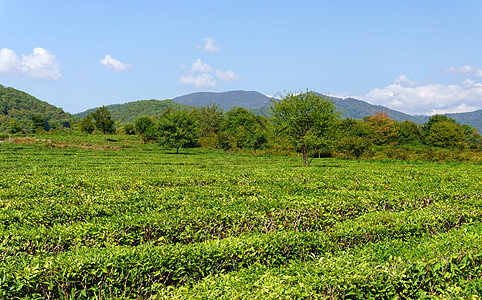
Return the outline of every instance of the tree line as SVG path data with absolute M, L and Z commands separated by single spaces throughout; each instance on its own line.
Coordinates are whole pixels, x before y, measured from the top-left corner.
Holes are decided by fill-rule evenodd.
M 159 116 L 141 116 L 134 123 L 116 124 L 106 107 L 101 107 L 80 121 L 78 128 L 81 132 L 92 133 L 96 129 L 104 134 L 119 132 L 126 134 L 137 134 L 145 143 L 156 142 L 165 147 L 176 149 L 177 154 L 181 148 L 205 147 L 229 150 L 240 150 L 249 149 L 255 152 L 264 149 L 284 149 L 302 153 L 304 166 L 309 165 L 313 157 L 330 156 L 334 151 L 358 158 L 378 148 L 388 146 L 436 147 L 454 150 L 471 150 L 480 151 L 482 147 L 482 138 L 477 129 L 465 124 L 461 125 L 451 118 L 441 115 L 435 115 L 422 125 L 409 121 L 398 122 L 379 112 L 372 116 L 367 116 L 362 119 L 339 118 L 340 113 L 328 97 L 310 92 L 303 93 L 289 93 L 281 99 L 273 99 L 269 110 L 270 118 L 256 115 L 251 111 L 241 107 L 234 107 L 226 112 L 215 103 L 199 108 L 174 110 L 169 108 Z

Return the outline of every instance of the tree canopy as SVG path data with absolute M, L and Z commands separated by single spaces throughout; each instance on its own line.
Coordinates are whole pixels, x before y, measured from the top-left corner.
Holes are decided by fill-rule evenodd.
M 106 133 L 111 133 L 115 132 L 114 120 L 112 120 L 110 112 L 105 106 L 104 106 L 97 108 L 95 112 L 91 113 L 94 120 L 94 124 L 96 128 L 104 134 L 104 140 L 105 138 Z
M 165 147 L 176 148 L 176 153 L 179 153 L 179 148 L 187 148 L 195 145 L 196 137 L 196 124 L 194 118 L 185 110 L 174 111 L 169 109 L 160 117 L 158 126 L 159 130 L 159 143 Z
M 271 105 L 270 113 L 274 127 L 278 132 L 287 136 L 292 140 L 293 144 L 301 150 L 303 154 L 303 166 L 307 166 L 307 155 L 310 150 L 317 150 L 327 144 L 329 140 L 340 114 L 337 110 L 333 102 L 326 96 L 313 93 L 309 91 L 301 94 L 289 93 L 279 100 L 275 99 L 271 100 Z

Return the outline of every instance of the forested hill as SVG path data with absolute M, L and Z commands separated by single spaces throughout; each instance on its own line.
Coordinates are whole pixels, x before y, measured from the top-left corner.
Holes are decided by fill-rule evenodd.
M 372 116 L 379 112 L 385 113 L 392 119 L 400 122 L 406 120 L 412 121 L 416 123 L 422 123 L 419 117 L 413 116 L 397 111 L 388 108 L 383 106 L 370 104 L 364 101 L 352 98 L 340 99 L 341 98 L 329 97 L 333 101 L 339 110 L 343 111 L 341 117 L 346 118 L 361 119 L 366 116 Z
M 24 129 L 31 129 L 32 115 L 40 115 L 52 126 L 56 126 L 55 124 L 66 126 L 73 117 L 71 114 L 64 112 L 62 108 L 59 108 L 46 102 L 40 100 L 22 91 L 9 87 L 5 87 L 0 84 L 0 131 L 4 131 L 12 119 L 16 119 Z
M 150 100 L 142 100 L 120 104 L 107 105 L 106 107 L 111 111 L 111 115 L 113 120 L 122 122 L 123 123 L 133 123 L 140 117 L 145 115 L 159 117 L 163 113 L 169 108 L 174 110 L 185 109 L 192 109 L 192 107 L 175 102 L 171 100 L 158 100 L 152 99 Z M 94 108 L 74 115 L 81 118 L 85 117 L 96 110 L 96 108 Z

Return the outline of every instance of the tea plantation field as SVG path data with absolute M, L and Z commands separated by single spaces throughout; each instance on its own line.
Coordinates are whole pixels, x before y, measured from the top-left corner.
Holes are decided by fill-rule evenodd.
M 227 299 L 424 298 L 478 298 L 482 293 L 482 169 L 481 164 L 315 159 L 310 168 L 303 168 L 299 157 L 269 157 L 194 149 L 188 153 L 176 155 L 152 145 L 106 150 L 49 147 L 39 143 L 25 144 L 3 143 L 0 147 L 0 299 L 186 299 Z

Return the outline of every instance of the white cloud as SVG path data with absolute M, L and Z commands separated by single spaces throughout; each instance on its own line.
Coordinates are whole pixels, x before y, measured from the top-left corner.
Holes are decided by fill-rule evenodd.
M 204 38 L 202 39 L 205 43 L 205 44 L 201 46 L 198 46 L 198 49 L 202 51 L 205 51 L 210 53 L 214 53 L 219 51 L 221 47 L 214 45 L 214 39 L 210 38 Z
M 453 74 L 467 76 L 471 76 L 482 77 L 482 68 L 480 67 L 471 66 L 465 65 L 467 66 L 457 67 L 459 68 L 453 67 L 451 67 L 444 70 L 444 72 L 452 73 Z
M 411 114 L 433 114 L 443 112 L 456 112 L 471 111 L 482 108 L 482 84 L 467 79 L 458 85 L 426 84 L 422 84 L 411 81 L 408 77 L 402 75 L 394 81 L 394 83 L 383 88 L 374 89 L 364 96 L 361 97 L 370 103 L 381 105 Z
M 185 75 L 180 77 L 180 82 L 183 84 L 191 84 L 195 86 L 197 88 L 212 87 L 216 86 L 216 82 L 211 74 L 210 74 L 205 73 L 195 76 L 189 75 Z
M 221 80 L 226 81 L 239 81 L 242 79 L 232 71 L 229 70 L 224 72 L 218 69 L 217 71 L 216 69 L 216 77 Z
M 443 109 L 439 110 L 435 109 L 430 112 L 429 115 L 439 114 L 456 113 L 460 113 L 473 111 L 477 110 L 477 107 L 472 106 L 468 106 L 464 104 L 460 104 L 459 106 L 449 109 Z
M 0 74 L 4 74 L 9 75 L 18 73 L 20 65 L 21 62 L 19 58 L 15 53 L 15 52 L 7 48 L 4 48 L 0 49 Z
M 59 69 L 60 69 L 60 64 L 54 55 L 44 48 L 34 48 L 32 54 L 27 55 L 23 55 L 21 60 L 13 51 L 7 48 L 2 48 L 0 51 L 0 74 L 11 75 L 21 75 L 31 77 L 32 79 L 53 80 L 58 80 L 61 76 Z
M 107 69 L 117 72 L 124 71 L 132 67 L 132 65 L 127 64 L 123 63 L 118 60 L 114 59 L 111 55 L 107 54 L 103 60 L 100 60 L 100 63 L 105 66 L 107 67 Z
M 191 68 L 191 72 L 197 71 L 202 72 L 211 72 L 215 70 L 215 68 L 205 63 L 204 63 L 198 58 L 194 63 L 193 61 Z

